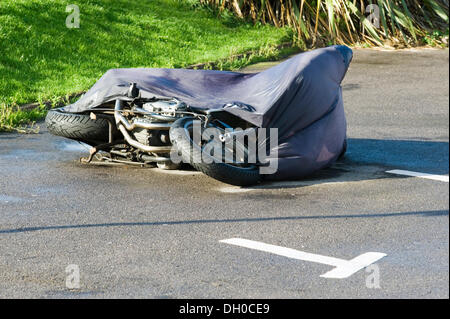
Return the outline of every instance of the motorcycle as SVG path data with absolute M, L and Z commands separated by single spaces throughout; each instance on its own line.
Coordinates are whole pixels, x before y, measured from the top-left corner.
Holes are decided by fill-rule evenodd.
M 235 185 L 249 185 L 258 183 L 261 177 L 258 170 L 259 163 L 252 163 L 248 161 L 248 149 L 245 143 L 239 143 L 235 138 L 234 145 L 222 151 L 223 158 L 214 152 L 205 152 L 206 149 L 215 150 L 211 143 L 220 144 L 230 137 L 236 127 L 248 129 L 252 128 L 249 124 L 221 110 L 204 110 L 191 107 L 176 99 L 140 99 L 136 93 L 136 83 L 131 83 L 129 96 L 134 98 L 130 102 L 116 100 L 113 107 L 108 104 L 84 114 L 70 113 L 57 109 L 49 111 L 46 118 L 47 127 L 50 133 L 79 141 L 92 146 L 89 157 L 82 160 L 89 164 L 97 154 L 101 154 L 99 158 L 102 162 L 141 165 L 148 165 L 155 164 L 158 168 L 170 170 L 179 168 L 183 162 L 191 164 L 194 168 L 209 176 L 224 182 Z M 235 157 L 225 161 L 225 152 L 230 149 L 233 155 L 240 152 L 235 150 L 239 147 L 244 157 L 239 158 Z M 218 139 L 205 138 L 205 128 L 217 130 Z M 199 140 L 194 142 L 194 127 L 198 122 Z
M 182 163 L 186 163 L 209 176 L 225 183 L 241 186 L 257 184 L 264 179 L 298 179 L 329 165 L 345 152 L 346 142 L 346 124 L 343 108 L 341 83 L 352 58 L 352 51 L 344 46 L 333 46 L 300 54 L 266 71 L 250 74 L 223 71 L 170 69 L 116 69 L 108 71 L 88 92 L 75 103 L 62 108 L 50 110 L 46 118 L 46 124 L 50 133 L 82 142 L 91 146 L 88 157 L 82 160 L 88 163 L 95 159 L 108 163 L 120 163 L 145 166 L 154 165 L 162 169 L 178 169 Z

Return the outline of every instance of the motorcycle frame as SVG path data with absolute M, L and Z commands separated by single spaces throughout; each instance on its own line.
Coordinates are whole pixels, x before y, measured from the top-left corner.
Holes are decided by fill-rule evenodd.
M 91 147 L 89 157 L 81 159 L 84 163 L 90 163 L 95 155 L 100 151 L 109 152 L 110 158 L 103 156 L 100 159 L 112 162 L 139 165 L 143 165 L 151 163 L 167 163 L 171 161 L 166 155 L 171 151 L 173 145 L 162 146 L 146 145 L 141 143 L 131 136 L 130 133 L 134 128 L 142 128 L 150 131 L 163 130 L 169 130 L 172 125 L 179 117 L 160 114 L 148 111 L 135 105 L 135 99 L 129 103 L 135 106 L 131 109 L 124 109 L 124 100 L 117 99 L 114 104 L 114 108 L 97 108 L 91 111 L 90 118 L 94 120 L 99 118 L 104 119 L 108 122 L 108 143 L 101 144 Z M 199 111 L 175 111 L 174 113 L 187 115 L 201 119 L 206 127 L 210 121 L 216 120 L 226 127 L 231 127 L 218 118 L 229 115 L 221 109 L 217 110 L 206 110 L 201 113 Z M 138 118 L 134 119 L 132 123 L 125 117 L 129 114 L 136 115 L 144 115 L 159 121 L 157 122 L 149 122 L 143 121 Z M 121 156 L 127 158 L 134 152 L 135 156 L 140 162 L 129 160 L 116 160 L 112 155 Z M 123 153 L 114 150 L 114 147 L 127 144 L 132 148 L 127 152 Z M 117 131 L 123 135 L 123 139 L 115 140 L 114 136 Z

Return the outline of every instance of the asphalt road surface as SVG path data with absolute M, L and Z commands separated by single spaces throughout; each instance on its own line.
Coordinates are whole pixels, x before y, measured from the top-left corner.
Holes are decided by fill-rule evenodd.
M 106 298 L 110 297 L 167 298 L 449 298 L 449 183 L 444 181 L 386 173 L 395 169 L 448 176 L 449 130 L 449 50 L 418 50 L 394 52 L 371 50 L 356 50 L 354 60 L 343 84 L 348 127 L 349 148 L 344 160 L 306 180 L 265 184 L 251 188 L 238 188 L 221 183 L 194 171 L 165 172 L 124 166 L 110 167 L 80 164 L 79 157 L 87 155 L 84 147 L 65 139 L 49 135 L 43 125 L 39 134 L 0 134 L 0 298 Z M 320 277 L 335 267 L 328 264 L 298 259 L 220 242 L 230 238 L 241 238 L 319 255 L 349 260 L 367 252 L 380 252 L 387 256 L 343 279 Z

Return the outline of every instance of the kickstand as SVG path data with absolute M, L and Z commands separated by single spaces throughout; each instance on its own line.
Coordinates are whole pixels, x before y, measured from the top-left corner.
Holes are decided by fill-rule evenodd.
M 113 146 L 118 144 L 122 144 L 125 142 L 122 140 L 118 141 L 116 141 L 111 143 L 107 143 L 98 145 L 95 147 L 91 147 L 89 150 L 89 156 L 86 158 L 83 157 L 79 160 L 83 163 L 90 163 L 92 160 L 95 154 L 96 154 L 100 151 L 104 151 L 111 148 L 111 146 Z

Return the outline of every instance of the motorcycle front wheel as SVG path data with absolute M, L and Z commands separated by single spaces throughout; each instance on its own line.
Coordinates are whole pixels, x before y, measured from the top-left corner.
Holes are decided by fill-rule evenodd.
M 189 117 L 184 117 L 175 121 L 171 127 L 169 134 L 171 142 L 176 148 L 184 161 L 187 162 L 196 169 L 213 178 L 228 184 L 239 186 L 248 186 L 256 184 L 261 181 L 261 177 L 258 166 L 254 164 L 246 164 L 232 162 L 218 161 L 207 152 L 203 152 L 204 148 L 204 144 L 199 145 L 193 142 L 193 133 L 194 121 L 199 120 Z

